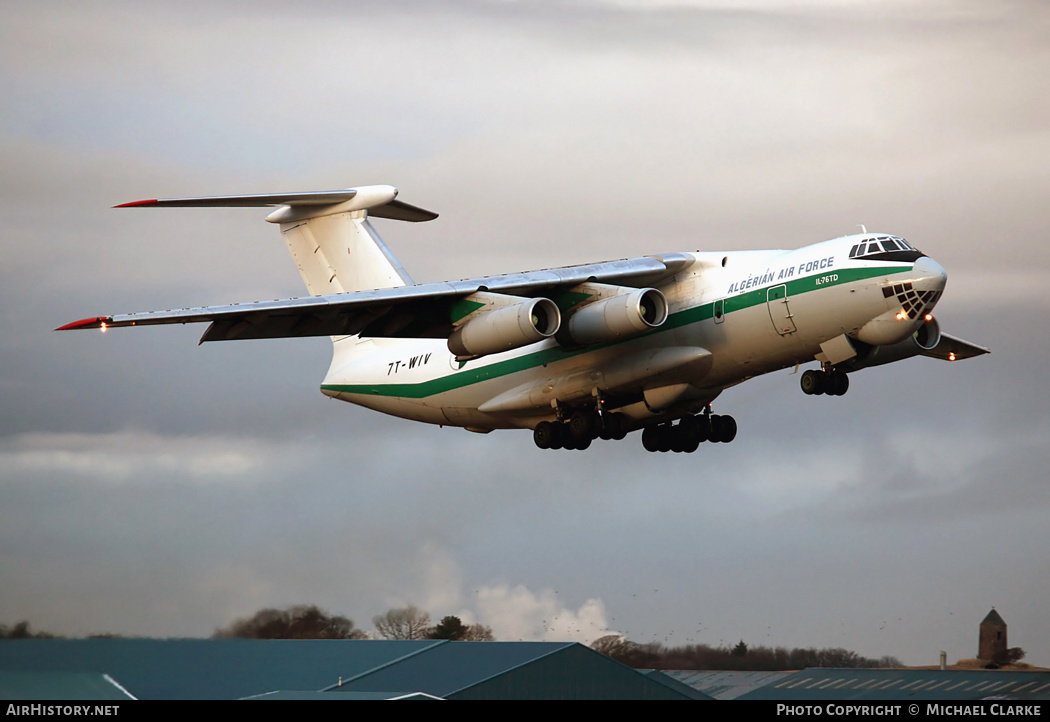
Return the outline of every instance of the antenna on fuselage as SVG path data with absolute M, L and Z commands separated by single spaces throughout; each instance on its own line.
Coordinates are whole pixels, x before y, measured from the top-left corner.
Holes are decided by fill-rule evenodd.
M 867 233 L 866 228 L 864 224 L 858 224 L 861 229 L 862 229 L 862 233 L 865 234 Z

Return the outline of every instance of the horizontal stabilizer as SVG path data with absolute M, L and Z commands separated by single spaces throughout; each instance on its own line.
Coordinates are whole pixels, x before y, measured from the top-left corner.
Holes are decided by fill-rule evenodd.
M 439 214 L 393 199 L 398 190 L 390 186 L 365 186 L 338 190 L 289 193 L 215 196 L 142 200 L 113 206 L 117 208 L 146 207 L 251 207 L 284 206 L 296 208 L 334 206 L 358 199 L 378 197 L 375 205 L 369 202 L 360 203 L 360 209 L 367 209 L 371 216 L 414 222 L 427 221 L 437 218 Z
M 941 332 L 939 342 L 934 348 L 922 351 L 922 355 L 948 361 L 952 361 L 966 359 L 990 353 L 990 350 Z

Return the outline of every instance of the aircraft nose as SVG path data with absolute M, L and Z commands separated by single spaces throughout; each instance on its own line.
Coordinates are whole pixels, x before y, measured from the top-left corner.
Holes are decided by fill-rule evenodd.
M 947 279 L 946 271 L 934 260 L 926 255 L 917 259 L 913 271 L 914 276 L 913 285 L 916 290 L 942 292 L 945 287 Z

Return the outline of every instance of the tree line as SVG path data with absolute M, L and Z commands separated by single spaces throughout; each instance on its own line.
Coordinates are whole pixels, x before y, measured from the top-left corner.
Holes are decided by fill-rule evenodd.
M 608 635 L 592 642 L 592 648 L 629 666 L 645 669 L 768 671 L 795 670 L 810 667 L 864 668 L 887 667 L 904 667 L 903 663 L 895 657 L 866 658 L 850 650 L 839 648 L 822 648 L 749 647 L 743 640 L 733 647 L 698 644 L 670 647 L 655 642 L 643 644 L 632 642 L 619 635 Z
M 303 605 L 282 609 L 263 609 L 248 617 L 238 619 L 213 633 L 212 638 L 301 639 L 363 639 L 376 638 L 402 640 L 411 639 L 441 639 L 457 641 L 495 641 L 491 628 L 480 624 L 465 625 L 458 616 L 447 615 L 436 624 L 431 624 L 430 614 L 412 605 L 392 609 L 373 618 L 374 634 L 370 634 L 359 628 L 347 617 L 329 614 L 315 605 Z
M 239 618 L 213 632 L 212 638 L 295 639 L 426 639 L 462 641 L 495 641 L 491 627 L 480 624 L 465 624 L 458 616 L 446 615 L 433 625 L 430 614 L 412 605 L 392 609 L 373 618 L 374 632 L 370 633 L 356 626 L 353 620 L 341 615 L 334 615 L 315 605 L 298 605 L 282 609 L 266 608 L 246 617 Z M 22 621 L 10 626 L 0 623 L 0 639 L 52 638 L 62 636 L 40 631 L 33 631 L 28 621 Z M 89 638 L 120 638 L 125 635 L 104 633 L 89 635 Z
M 266 608 L 215 630 L 211 638 L 294 639 L 356 639 L 496 641 L 491 628 L 481 624 L 465 624 L 458 616 L 448 615 L 432 625 L 430 614 L 412 605 L 391 609 L 372 618 L 374 632 L 369 633 L 359 627 L 348 617 L 330 614 L 316 605 L 298 605 L 282 609 Z M 612 634 L 597 639 L 590 645 L 593 649 L 631 667 L 649 669 L 769 671 L 802 669 L 806 667 L 879 668 L 904 667 L 897 657 L 868 658 L 843 648 L 820 648 L 750 647 L 742 640 L 735 646 L 713 646 L 702 644 L 667 647 L 659 643 L 635 643 L 620 635 Z M 0 639 L 50 638 L 60 636 L 41 631 L 33 631 L 28 620 L 9 626 L 0 623 Z M 1001 659 L 992 660 L 993 665 L 1015 664 L 1026 655 L 1020 647 L 1005 650 Z M 119 634 L 92 634 L 89 638 L 120 638 Z

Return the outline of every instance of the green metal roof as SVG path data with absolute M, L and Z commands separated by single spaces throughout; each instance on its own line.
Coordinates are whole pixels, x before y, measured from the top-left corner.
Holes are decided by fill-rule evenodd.
M 418 692 L 359 692 L 340 694 L 336 694 L 320 691 L 292 691 L 282 690 L 244 698 L 248 700 L 315 701 L 330 701 L 334 700 L 353 701 L 375 701 L 408 700 L 417 701 L 422 700 L 430 701 L 442 699 L 434 696 Z
M 108 675 L 94 673 L 38 672 L 6 671 L 0 671 L 0 699 L 15 700 L 127 700 L 135 698 L 128 693 Z
M 480 642 L 356 640 L 150 640 L 146 639 L 36 640 L 0 640 L 0 671 L 94 673 L 107 673 L 139 699 L 239 699 L 274 692 L 293 694 L 314 690 L 329 694 L 404 691 L 457 699 L 687 699 L 695 696 L 644 675 L 580 644 L 545 642 Z
M 696 696 L 638 672 L 580 644 L 547 642 L 446 642 L 348 680 L 337 691 L 355 691 L 383 689 L 416 689 L 447 699 L 690 699 Z
M 0 640 L 0 671 L 107 673 L 138 699 L 236 699 L 275 690 L 317 690 L 336 683 L 340 677 L 349 678 L 435 643 L 426 641 L 316 640 L 250 640 L 62 639 Z
M 1050 699 L 1050 672 L 1025 672 L 994 670 L 936 670 L 807 668 L 744 695 L 738 699 L 783 700 L 977 700 L 993 698 L 1007 700 L 1031 700 Z

